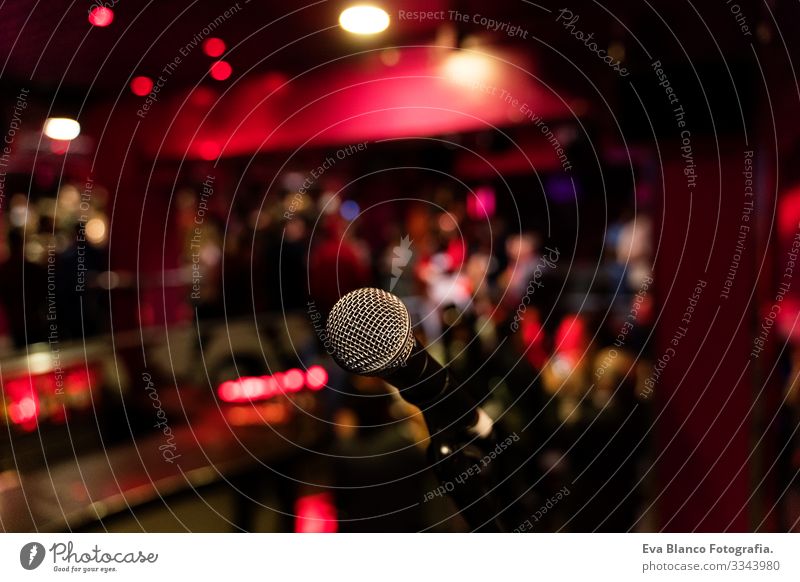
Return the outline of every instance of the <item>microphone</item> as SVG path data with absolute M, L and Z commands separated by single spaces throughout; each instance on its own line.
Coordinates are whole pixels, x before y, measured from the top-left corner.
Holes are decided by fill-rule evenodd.
M 403 398 L 421 409 L 431 431 L 469 429 L 483 436 L 492 430 L 491 420 L 479 409 L 473 399 L 467 395 L 465 389 L 459 389 L 449 372 L 430 356 L 414 337 L 409 312 L 397 296 L 378 288 L 361 288 L 344 295 L 332 308 L 327 323 L 327 331 L 333 358 L 344 370 L 358 375 L 379 377 L 398 388 Z
M 468 524 L 478 531 L 511 531 L 515 522 L 506 522 L 502 516 L 515 506 L 514 496 L 507 505 L 500 502 L 506 487 L 497 486 L 497 474 L 503 474 L 501 458 L 487 466 L 485 459 L 492 459 L 502 432 L 467 393 L 466 388 L 458 385 L 447 370 L 431 357 L 414 337 L 408 310 L 397 296 L 377 288 L 363 288 L 350 292 L 339 299 L 329 314 L 327 329 L 330 352 L 337 364 L 350 373 L 379 377 L 398 388 L 403 398 L 421 409 L 431 436 L 429 455 L 433 462 L 433 467 L 448 495 L 452 497 Z M 468 480 L 463 476 L 476 474 Z

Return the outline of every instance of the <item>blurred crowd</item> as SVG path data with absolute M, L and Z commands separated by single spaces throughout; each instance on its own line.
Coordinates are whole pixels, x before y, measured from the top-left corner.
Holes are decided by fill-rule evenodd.
M 268 308 L 306 310 L 326 314 L 341 294 L 363 286 L 377 286 L 399 295 L 409 307 L 418 337 L 438 360 L 445 362 L 490 415 L 521 436 L 531 457 L 518 459 L 521 490 L 545 504 L 552 493 L 568 486 L 570 493 L 541 519 L 540 531 L 560 529 L 580 531 L 647 528 L 640 518 L 644 468 L 648 454 L 648 394 L 643 383 L 650 358 L 646 348 L 654 317 L 650 265 L 650 224 L 648 218 L 624 212 L 609 226 L 600 263 L 578 255 L 562 241 L 548 240 L 537 230 L 512 230 L 500 217 L 469 214 L 466 203 L 454 197 L 452 203 L 437 210 L 416 207 L 384 224 L 324 197 L 302 201 L 304 211 L 285 216 L 283 204 L 262 210 L 261 230 L 241 228 L 242 238 L 209 255 L 228 255 L 228 246 L 265 253 L 235 259 L 249 274 L 221 281 L 224 286 L 247 277 L 265 277 L 254 288 L 264 292 Z M 370 433 L 364 452 L 374 450 L 375 427 L 390 426 L 398 414 L 396 400 L 357 397 L 381 391 L 372 381 L 353 381 L 353 397 L 341 399 L 338 431 L 345 442 Z M 298 197 L 286 195 L 296 205 Z M 420 436 L 406 435 L 412 442 Z
M 483 187 L 480 205 L 452 194 L 438 207 L 411 204 L 389 222 L 374 220 L 352 200 L 341 201 L 326 192 L 315 196 L 290 192 L 238 204 L 229 213 L 219 201 L 198 219 L 199 189 L 177 191 L 175 226 L 185 247 L 174 276 L 164 273 L 163 283 L 173 280 L 185 289 L 183 302 L 202 318 L 233 318 L 259 312 L 327 312 L 341 295 L 360 286 L 378 286 L 399 295 L 409 307 L 418 335 L 437 359 L 446 363 L 487 411 L 524 439 L 531 456 L 520 460 L 522 480 L 544 504 L 552 492 L 568 486 L 570 494 L 543 517 L 542 529 L 634 529 L 640 498 L 640 466 L 647 453 L 646 391 L 641 381 L 648 362 L 647 341 L 653 321 L 650 269 L 650 220 L 625 211 L 609 223 L 603 253 L 597 258 L 582 256 L 563 240 L 548 240 L 541 231 L 517 227 L 495 213 L 490 188 Z M 77 188 L 68 186 L 55 201 L 11 207 L 3 280 L 26 281 L 24 294 L 15 286 L 4 285 L 3 305 L 10 335 L 17 346 L 48 340 L 48 300 L 57 302 L 59 339 L 65 340 L 108 330 L 101 297 L 129 276 L 108 271 L 104 208 L 92 206 L 90 217 L 82 212 Z M 340 401 L 339 413 L 350 419 L 345 426 L 378 425 L 397 414 L 395 401 L 357 398 L 359 390 L 354 383 L 353 398 Z M 90 301 L 77 278 L 88 273 Z M 340 428 L 344 441 L 357 435 Z M 48 299 L 48 273 L 55 288 Z
M 32 201 L 22 193 L 14 194 L 0 222 L 0 304 L 0 349 L 20 348 L 37 343 L 76 340 L 109 331 L 107 291 L 116 282 L 107 265 L 108 230 L 107 191 L 103 188 L 69 183 L 62 187 L 57 198 L 43 196 Z

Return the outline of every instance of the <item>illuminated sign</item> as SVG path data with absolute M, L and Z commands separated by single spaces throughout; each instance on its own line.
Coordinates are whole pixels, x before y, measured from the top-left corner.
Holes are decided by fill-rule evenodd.
M 238 379 L 224 382 L 217 389 L 218 396 L 223 402 L 238 403 L 266 400 L 282 394 L 290 394 L 300 392 L 304 387 L 315 392 L 321 389 L 327 384 L 328 378 L 327 371 L 321 366 L 315 365 L 304 371 L 296 368 L 270 375 L 254 377 L 242 377 Z

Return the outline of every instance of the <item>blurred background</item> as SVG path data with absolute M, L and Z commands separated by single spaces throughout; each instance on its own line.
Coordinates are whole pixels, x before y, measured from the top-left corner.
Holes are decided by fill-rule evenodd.
M 0 7 L 2 147 L 0 158 L 0 529 L 7 531 L 470 531 L 450 499 L 439 494 L 426 452 L 429 434 L 418 411 L 381 380 L 346 375 L 330 359 L 324 319 L 339 296 L 358 287 L 379 287 L 399 295 L 410 310 L 417 336 L 496 420 L 521 438 L 508 465 L 534 513 L 518 515 L 534 531 L 788 531 L 798 529 L 798 318 L 800 282 L 793 281 L 800 224 L 798 157 L 796 3 L 779 0 L 702 4 L 688 2 L 508 2 L 388 0 L 345 16 L 349 3 L 331 0 L 306 6 L 244 1 L 134 3 L 50 0 L 46 5 L 11 0 Z

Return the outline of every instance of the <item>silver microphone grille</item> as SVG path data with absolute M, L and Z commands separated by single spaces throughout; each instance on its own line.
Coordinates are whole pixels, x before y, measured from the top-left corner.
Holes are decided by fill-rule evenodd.
M 330 312 L 327 324 L 327 331 L 332 351 L 332 356 L 341 367 L 350 372 L 367 376 L 381 376 L 404 364 L 411 352 L 415 342 L 412 332 L 409 312 L 397 296 L 377 288 L 362 288 L 351 292 L 339 299 Z

